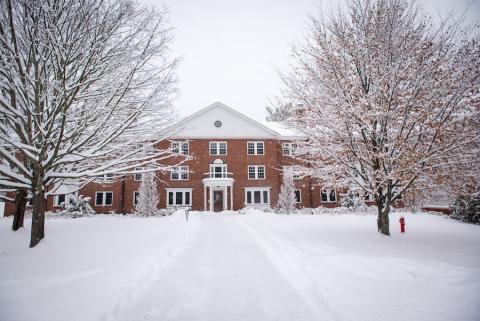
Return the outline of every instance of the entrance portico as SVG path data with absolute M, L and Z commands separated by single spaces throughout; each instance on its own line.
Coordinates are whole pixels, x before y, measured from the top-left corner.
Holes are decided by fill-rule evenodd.
M 233 186 L 234 180 L 232 177 L 232 173 L 227 173 L 227 165 L 220 160 L 215 160 L 213 164 L 210 165 L 210 172 L 203 175 L 208 176 L 202 180 L 204 187 L 204 210 L 215 211 L 233 210 Z M 228 199 L 230 203 L 228 207 Z

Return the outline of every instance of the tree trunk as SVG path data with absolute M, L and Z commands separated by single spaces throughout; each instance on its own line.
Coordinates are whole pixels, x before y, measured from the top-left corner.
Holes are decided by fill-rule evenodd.
M 377 222 L 378 232 L 379 232 L 385 235 L 390 235 L 389 230 L 389 218 L 390 206 L 388 205 L 383 205 L 382 203 L 382 206 L 378 206 L 378 215 Z
M 39 175 L 34 179 L 35 185 L 33 192 L 33 210 L 32 215 L 31 238 L 30 247 L 36 246 L 44 237 L 44 227 L 46 206 L 45 193 L 43 182 L 43 175 Z
M 23 188 L 21 188 L 16 192 L 15 205 L 15 210 L 13 222 L 12 226 L 12 230 L 15 231 L 24 226 L 24 217 L 28 194 L 27 189 Z

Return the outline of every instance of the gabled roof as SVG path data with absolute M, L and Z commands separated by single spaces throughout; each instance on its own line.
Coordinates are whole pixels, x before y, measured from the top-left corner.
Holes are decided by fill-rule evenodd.
M 262 138 L 281 139 L 282 134 L 247 116 L 220 102 L 216 102 L 183 119 L 165 130 L 162 134 L 174 138 L 221 138 L 225 139 L 232 138 Z M 215 126 L 215 121 L 219 121 L 223 124 L 219 127 Z

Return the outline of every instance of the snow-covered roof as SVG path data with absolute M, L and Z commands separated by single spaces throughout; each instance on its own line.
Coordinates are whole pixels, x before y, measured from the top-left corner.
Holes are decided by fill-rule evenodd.
M 301 139 L 304 135 L 292 128 L 290 128 L 279 122 L 263 121 L 262 120 L 261 124 L 271 129 L 279 134 L 279 135 L 278 139 L 283 140 L 290 140 Z
M 269 122 L 261 122 L 254 120 L 232 108 L 220 102 L 217 102 L 181 120 L 165 130 L 162 134 L 167 137 L 187 139 L 194 138 L 216 138 L 220 139 L 241 138 L 280 139 L 298 139 L 300 136 L 293 131 L 288 129 L 279 123 Z

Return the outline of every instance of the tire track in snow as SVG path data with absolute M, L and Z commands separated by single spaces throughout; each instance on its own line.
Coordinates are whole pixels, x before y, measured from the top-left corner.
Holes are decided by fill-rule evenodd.
M 176 257 L 185 250 L 194 239 L 199 227 L 199 221 L 190 219 L 188 223 L 184 223 L 186 228 L 182 230 L 176 229 L 179 233 L 172 239 L 167 241 L 171 244 L 152 254 L 155 255 L 155 260 L 147 267 L 145 267 L 139 271 L 133 271 L 138 274 L 127 288 L 129 289 L 117 297 L 109 308 L 100 319 L 102 321 L 110 321 L 117 320 L 119 315 L 122 315 L 124 311 L 127 311 L 139 301 L 143 296 L 160 278 L 160 276 L 167 267 L 174 262 Z M 177 213 L 172 214 L 179 216 L 175 220 L 184 221 L 183 214 Z M 145 235 L 142 239 L 148 239 Z
M 287 281 L 312 311 L 314 315 L 324 320 L 339 321 L 347 321 L 351 319 L 344 313 L 339 305 L 334 300 L 329 298 L 329 294 L 326 290 L 322 289 L 319 283 L 320 279 L 318 276 L 318 269 L 308 264 L 309 260 L 305 258 L 306 254 L 303 250 L 284 241 L 265 228 L 259 226 L 248 221 L 248 217 L 245 217 L 240 220 L 241 224 L 257 243 L 266 256 L 284 277 Z

